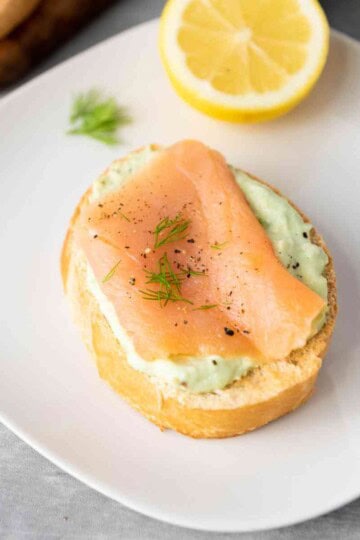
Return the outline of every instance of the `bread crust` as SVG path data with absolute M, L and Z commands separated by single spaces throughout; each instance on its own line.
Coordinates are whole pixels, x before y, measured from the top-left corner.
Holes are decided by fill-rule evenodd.
M 40 0 L 0 0 L 0 38 L 2 38 L 9 34 L 12 30 L 31 14 L 40 2 Z
M 15 82 L 23 76 L 26 72 L 72 36 L 87 22 L 111 4 L 114 0 L 0 0 L 0 88 L 5 87 Z
M 235 436 L 253 430 L 294 410 L 308 399 L 312 392 L 333 331 L 337 312 L 336 281 L 332 258 L 321 236 L 313 230 L 312 241 L 323 248 L 330 260 L 326 268 L 329 310 L 326 324 L 303 348 L 292 352 L 287 359 L 267 364 L 254 369 L 251 373 L 222 390 L 206 394 L 194 394 L 185 389 L 179 389 L 158 379 L 135 370 L 128 364 L 125 354 L 102 313 L 96 300 L 86 287 L 86 260 L 75 244 L 73 230 L 83 205 L 87 204 L 91 187 L 82 198 L 74 213 L 64 243 L 61 258 L 61 270 L 65 291 L 71 303 L 76 321 L 80 328 L 83 340 L 94 358 L 100 376 L 135 409 L 163 430 L 168 428 L 195 438 L 221 438 Z M 259 179 L 252 177 L 282 195 L 275 188 Z M 308 223 L 307 218 L 293 203 L 289 201 Z

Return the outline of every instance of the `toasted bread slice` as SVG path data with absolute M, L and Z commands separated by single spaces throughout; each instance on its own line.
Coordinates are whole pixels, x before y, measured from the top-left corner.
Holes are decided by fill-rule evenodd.
M 77 221 L 82 206 L 87 204 L 91 189 L 83 197 L 75 211 L 64 244 L 61 259 L 61 270 L 65 291 L 73 307 L 75 318 L 81 329 L 83 340 L 95 359 L 99 375 L 134 408 L 162 429 L 172 429 L 194 438 L 219 438 L 235 436 L 255 429 L 290 412 L 306 401 L 311 394 L 334 328 L 337 307 L 335 274 L 332 259 L 321 237 L 316 231 L 312 231 L 312 242 L 322 247 L 329 257 L 326 273 L 328 284 L 328 316 L 325 324 L 319 332 L 309 340 L 303 348 L 292 352 L 288 358 L 255 368 L 249 374 L 222 390 L 204 394 L 195 394 L 186 389 L 181 389 L 133 369 L 128 363 L 124 352 L 101 311 L 98 302 L 87 287 L 87 260 L 74 242 L 73 228 Z M 304 221 L 309 220 L 289 201 L 303 217 Z M 277 190 L 266 184 L 278 194 Z

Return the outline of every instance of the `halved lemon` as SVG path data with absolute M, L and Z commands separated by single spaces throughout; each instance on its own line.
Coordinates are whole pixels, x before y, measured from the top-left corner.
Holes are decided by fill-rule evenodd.
M 269 119 L 283 114 L 296 105 L 309 93 L 320 75 L 326 60 L 329 44 L 329 27 L 325 16 L 317 0 L 168 0 L 161 17 L 159 42 L 161 57 L 170 79 L 178 94 L 192 106 L 213 117 L 231 121 L 259 121 Z

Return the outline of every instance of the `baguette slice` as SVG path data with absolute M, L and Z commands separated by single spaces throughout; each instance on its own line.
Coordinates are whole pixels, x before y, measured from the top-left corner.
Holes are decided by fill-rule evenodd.
M 194 394 L 185 389 L 179 389 L 159 379 L 135 370 L 128 364 L 125 354 L 100 309 L 97 301 L 86 286 L 87 261 L 75 243 L 73 231 L 83 205 L 87 205 L 91 187 L 82 198 L 73 215 L 64 243 L 61 258 L 61 271 L 66 294 L 72 304 L 74 316 L 81 330 L 83 340 L 95 359 L 99 375 L 134 408 L 163 430 L 168 428 L 195 438 L 221 438 L 234 436 L 253 430 L 294 410 L 310 397 L 334 328 L 337 307 L 335 274 L 332 259 L 321 237 L 316 231 L 312 232 L 312 242 L 322 247 L 329 257 L 326 273 L 328 284 L 328 301 L 329 309 L 326 324 L 303 348 L 292 352 L 288 358 L 255 368 L 249 374 L 222 390 L 205 394 Z M 265 184 L 279 194 L 275 188 L 254 177 L 258 181 Z M 289 201 L 302 216 L 305 222 L 309 220 Z

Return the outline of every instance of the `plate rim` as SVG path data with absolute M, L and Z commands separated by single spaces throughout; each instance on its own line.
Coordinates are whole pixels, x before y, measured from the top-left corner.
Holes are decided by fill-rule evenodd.
M 77 480 L 105 496 L 135 511 L 154 519 L 183 528 L 211 532 L 226 533 L 254 532 L 275 529 L 280 529 L 301 523 L 324 515 L 348 504 L 360 497 L 360 482 L 357 490 L 351 490 L 342 496 L 335 497 L 337 501 L 322 505 L 322 509 L 318 508 L 313 512 L 298 513 L 296 517 L 286 519 L 279 523 L 278 518 L 264 520 L 261 524 L 256 524 L 254 519 L 243 521 L 243 526 L 233 526 L 215 525 L 210 528 L 204 523 L 202 517 L 196 524 L 183 517 L 179 518 L 166 511 L 155 509 L 146 504 L 137 502 L 125 495 L 120 496 L 100 481 L 97 481 L 88 474 L 80 471 L 68 461 L 57 456 L 56 452 L 39 443 L 31 434 L 28 429 L 23 428 L 0 410 L 0 422 L 8 429 L 44 458 Z M 99 42 L 69 58 L 59 63 L 3 96 L 0 95 L 0 110 L 20 95 L 35 88 L 52 74 L 61 69 L 66 65 L 77 62 L 83 56 L 89 55 L 96 49 L 100 49 L 124 35 L 140 32 L 144 28 L 157 25 L 160 18 L 154 18 L 139 24 L 134 25 L 122 31 Z M 331 35 L 350 46 L 355 48 L 360 56 L 360 41 L 340 31 L 331 28 Z
M 120 497 L 105 485 L 100 482 L 98 484 L 86 473 L 78 472 L 77 467 L 68 462 L 57 457 L 53 452 L 38 444 L 36 440 L 29 433 L 10 420 L 0 411 L 0 422 L 13 433 L 41 456 L 61 470 L 100 494 L 136 512 L 164 523 L 177 526 L 184 529 L 220 533 L 248 533 L 280 529 L 303 523 L 316 518 L 323 516 L 344 506 L 356 500 L 360 495 L 360 484 L 359 490 L 356 494 L 352 493 L 340 498 L 342 502 L 332 503 L 324 506 L 323 510 L 314 512 L 310 514 L 308 512 L 295 518 L 284 521 L 280 524 L 274 520 L 269 519 L 262 522 L 261 526 L 254 525 L 254 519 L 244 523 L 245 527 L 234 526 L 227 527 L 221 526 L 214 526 L 210 528 L 200 521 L 195 524 L 189 522 L 188 520 L 175 518 L 167 512 L 154 511 L 145 504 L 134 502 L 126 496 Z

